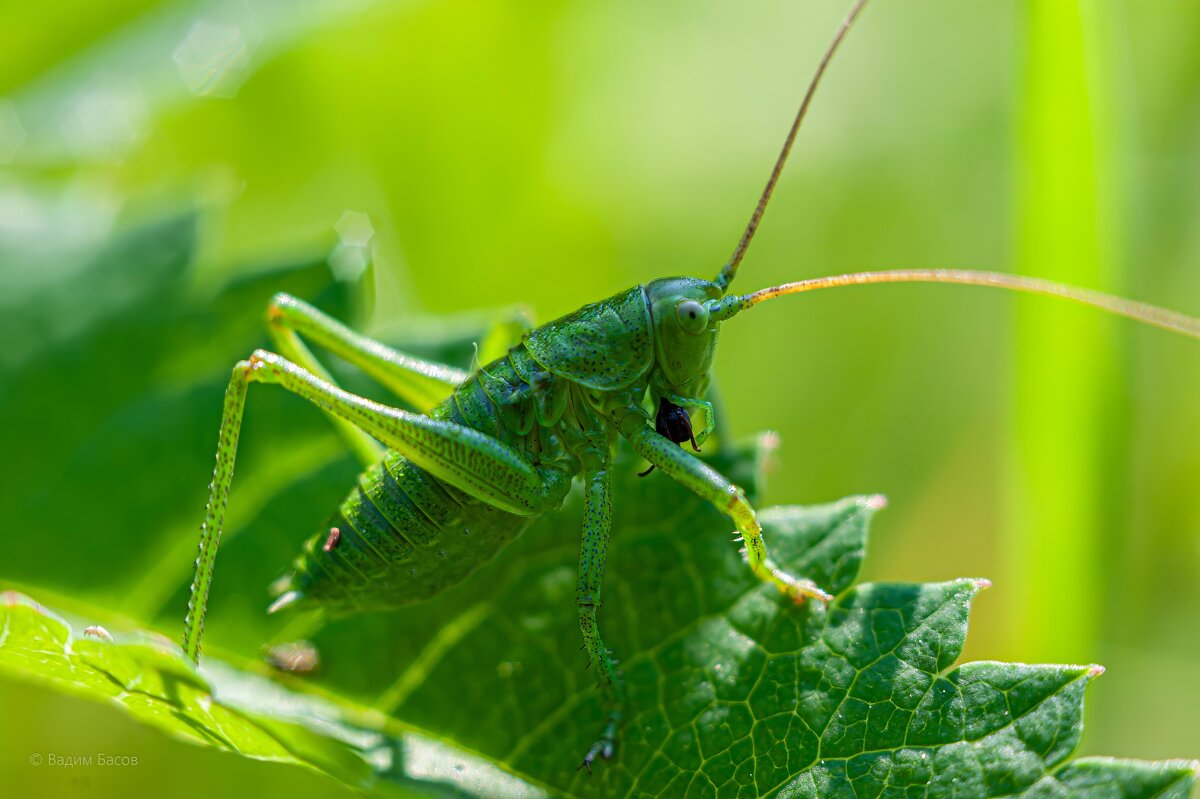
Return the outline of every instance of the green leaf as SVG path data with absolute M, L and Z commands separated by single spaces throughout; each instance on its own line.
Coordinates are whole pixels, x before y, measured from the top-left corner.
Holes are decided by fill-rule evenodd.
M 0 671 L 94 700 L 113 702 L 139 721 L 189 743 L 216 747 L 254 759 L 291 764 L 328 775 L 356 789 L 382 788 L 381 777 L 390 780 L 392 790 L 417 782 L 409 773 L 420 774 L 419 784 L 427 790 L 452 775 L 455 783 L 475 784 L 481 795 L 488 795 L 484 785 L 502 788 L 494 796 L 529 796 L 520 784 L 483 760 L 441 742 L 404 731 L 397 724 L 372 719 L 391 732 L 386 734 L 343 722 L 342 715 L 372 715 L 316 696 L 293 692 L 249 670 L 237 670 L 217 662 L 199 673 L 174 644 L 155 634 L 132 632 L 107 641 L 108 632 L 81 634 L 56 614 L 16 592 L 5 592 L 0 609 Z M 439 763 L 454 763 L 447 776 L 439 770 Z M 392 795 L 416 795 L 402 790 Z
M 48 558 L 41 536 L 7 536 L 0 543 L 5 577 L 73 591 L 84 585 L 91 596 L 109 581 L 145 576 L 139 567 L 96 570 L 96 564 L 137 564 L 158 537 L 176 542 L 192 537 L 194 506 L 203 504 L 220 404 L 233 361 L 267 342 L 261 319 L 271 295 L 280 290 L 315 300 L 344 317 L 349 302 L 346 284 L 335 284 L 324 256 L 243 271 L 220 286 L 198 286 L 190 266 L 195 256 L 197 216 L 189 211 L 116 232 L 93 251 L 52 267 L 25 268 L 19 251 L 0 245 L 0 335 L 10 345 L 0 357 L 0 437 L 11 452 L 21 453 L 4 472 L 5 491 L 0 493 L 0 513 L 19 530 L 56 530 L 55 541 L 75 556 Z M 246 475 L 255 474 L 257 452 L 297 453 L 297 461 L 321 439 L 332 440 L 327 424 L 300 404 L 283 403 L 248 427 Z M 112 593 L 143 605 L 124 609 L 145 617 L 171 595 L 179 581 L 169 586 L 122 585 Z M 151 484 L 157 491 L 129 490 Z M 189 558 L 185 555 L 179 566 L 186 573 Z
M 118 642 L 75 634 L 63 619 L 23 596 L 8 591 L 4 600 L 3 623 L 0 627 L 0 669 L 34 679 L 62 691 L 115 702 L 140 721 L 189 742 L 217 746 L 252 758 L 293 763 L 329 773 L 351 785 L 361 785 L 370 775 L 370 769 L 332 734 L 315 734 L 300 725 L 239 710 L 212 700 L 212 688 L 175 647 L 162 638 L 134 633 Z M 307 709 L 312 718 L 319 718 L 317 707 Z
M 324 663 L 316 681 L 264 676 L 265 668 L 237 658 L 237 667 L 210 657 L 196 674 L 172 645 L 118 635 L 116 644 L 80 638 L 62 620 L 25 601 L 9 601 L 0 628 L 0 671 L 120 705 L 140 719 L 189 741 L 304 766 L 361 788 L 417 790 L 426 795 L 615 797 L 638 796 L 936 797 L 1187 796 L 1196 780 L 1196 763 L 1067 759 L 1081 736 L 1084 687 L 1102 670 L 1093 666 L 1045 666 L 983 662 L 954 667 L 965 640 L 969 603 L 985 581 L 853 585 L 862 561 L 868 524 L 882 501 L 863 496 L 812 508 L 769 508 L 760 514 L 775 557 L 839 595 L 830 608 L 792 605 L 748 575 L 725 534 L 729 522 L 666 479 L 636 479 L 636 463 L 621 464 L 616 532 L 600 623 L 622 661 L 630 700 L 618 756 L 589 775 L 575 769 L 603 718 L 578 643 L 573 601 L 578 502 L 541 521 L 491 564 L 433 601 L 388 614 L 353 617 L 328 623 L 314 637 Z M 713 463 L 754 492 L 762 449 L 723 453 Z M 215 591 L 238 590 L 218 564 Z M 207 625 L 216 630 L 232 621 L 214 611 Z

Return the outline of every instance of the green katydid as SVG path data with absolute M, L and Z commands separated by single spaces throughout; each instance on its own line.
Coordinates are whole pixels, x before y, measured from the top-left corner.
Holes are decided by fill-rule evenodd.
M 714 408 L 706 399 L 720 324 L 742 311 L 779 296 L 832 287 L 889 282 L 933 282 L 991 286 L 1063 297 L 1200 339 L 1200 319 L 1097 292 L 1010 274 L 931 269 L 868 272 L 789 283 L 738 296 L 728 291 L 766 208 L 820 79 L 867 0 L 857 0 L 819 63 L 754 212 L 729 261 L 712 281 L 678 276 L 640 285 L 522 334 L 504 354 L 470 373 L 410 356 L 359 335 L 299 300 L 280 294 L 270 304 L 267 323 L 278 353 L 259 351 L 235 366 L 226 396 L 214 473 L 182 642 L 187 656 L 198 662 L 204 617 L 249 383 L 274 383 L 307 399 L 328 413 L 367 468 L 335 515 L 335 525 L 311 537 L 270 609 L 318 607 L 337 612 L 398 606 L 432 596 L 469 576 L 540 515 L 557 511 L 578 477 L 584 493 L 583 531 L 576 596 L 580 628 L 608 715 L 600 737 L 584 756 L 581 769 L 614 754 L 624 701 L 616 660 L 603 642 L 597 618 L 612 517 L 611 473 L 617 440 L 623 438 L 641 458 L 730 516 L 751 574 L 796 602 L 832 599 L 819 586 L 792 574 L 771 559 L 753 508 L 738 487 L 680 445 L 687 441 L 697 450 L 715 429 Z M 340 389 L 301 340 L 301 336 L 360 368 L 422 414 L 383 405 Z M 705 420 L 699 432 L 692 430 L 692 412 Z

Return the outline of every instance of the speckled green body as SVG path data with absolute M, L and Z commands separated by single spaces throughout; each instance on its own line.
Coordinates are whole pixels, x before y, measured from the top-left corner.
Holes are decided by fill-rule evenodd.
M 581 431 L 602 422 L 610 408 L 639 400 L 645 394 L 654 361 L 650 301 L 645 287 L 641 285 L 534 330 L 504 356 L 475 371 L 427 415 L 477 430 L 511 447 L 537 471 L 548 490 L 542 513 L 559 509 L 573 480 L 580 472 L 589 440 Z M 335 613 L 393 607 L 430 597 L 465 578 L 523 531 L 535 517 L 503 511 L 445 482 L 392 449 L 381 462 L 367 469 L 329 521 L 308 540 L 289 580 L 275 588 L 299 593 L 301 605 L 319 605 Z M 337 545 L 325 551 L 330 527 L 340 530 Z
M 269 610 L 308 605 L 337 613 L 398 606 L 430 597 L 461 581 L 521 533 L 534 518 L 559 509 L 577 476 L 583 487 L 583 524 L 575 602 L 584 643 L 607 714 L 602 734 L 585 755 L 581 768 L 613 753 L 624 701 L 617 661 L 602 640 L 597 619 L 612 521 L 612 468 L 617 438 L 625 438 L 635 453 L 727 514 L 743 538 L 750 572 L 795 600 L 829 597 L 815 585 L 787 574 L 770 560 L 754 512 L 737 486 L 677 445 L 688 439 L 697 451 L 715 427 L 713 406 L 705 400 L 720 322 L 738 310 L 739 297 L 725 297 L 721 284 L 694 278 L 667 278 L 632 288 L 528 332 L 501 355 L 469 375 L 448 366 L 419 360 L 359 335 L 296 298 L 278 294 L 267 310 L 269 333 L 282 354 L 261 350 L 235 365 L 226 396 L 214 473 L 183 635 L 183 652 L 198 663 L 214 561 L 232 479 L 247 388 L 253 383 L 274 384 L 307 399 L 330 415 L 350 446 L 368 466 L 329 522 L 310 539 Z M 384 405 L 340 389 L 303 343 L 301 335 L 356 365 L 425 413 Z M 649 408 L 671 408 L 681 435 L 661 433 Z M 702 414 L 705 427 L 693 436 L 689 413 Z

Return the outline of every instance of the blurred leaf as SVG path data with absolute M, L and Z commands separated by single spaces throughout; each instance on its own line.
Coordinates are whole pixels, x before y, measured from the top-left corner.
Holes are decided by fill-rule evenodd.
M 247 271 L 220 287 L 195 287 L 189 267 L 195 254 L 197 218 L 186 212 L 115 235 L 99 249 L 66 268 L 71 279 L 60 282 L 23 274 L 14 252 L 0 255 L 0 273 L 14 290 L 3 298 L 9 313 L 0 314 L 0 329 L 17 355 L 0 365 L 0 437 L 20 459 L 5 459 L 0 511 L 21 534 L 0 540 L 0 556 L 7 578 L 63 586 L 90 585 L 93 592 L 103 595 L 106 581 L 120 581 L 154 538 L 179 521 L 182 513 L 203 503 L 221 397 L 233 362 L 266 341 L 260 320 L 271 294 L 285 289 L 347 316 L 350 303 L 348 285 L 334 282 L 324 257 Z M 302 407 L 286 403 L 247 430 L 249 452 L 280 452 L 280 439 L 300 451 L 329 434 L 321 419 Z M 51 535 L 68 557 L 45 558 L 45 542 Z M 246 459 L 252 475 L 256 458 Z
M 78 634 L 60 617 L 20 594 L 6 592 L 0 614 L 0 671 L 96 701 L 111 701 L 141 722 L 187 742 L 217 747 L 250 758 L 291 764 L 329 775 L 357 789 L 375 785 L 377 773 L 395 768 L 393 748 L 407 743 L 433 751 L 450 749 L 433 742 L 405 741 L 402 735 L 393 740 L 342 721 L 339 708 L 317 697 L 291 692 L 259 676 L 216 664 L 213 673 L 198 672 L 176 647 L 158 636 L 142 633 L 122 634 L 114 641 L 106 630 L 94 635 Z M 402 759 L 402 748 L 394 752 Z
M 0 334 L 8 345 L 0 355 L 0 369 L 6 372 L 25 366 L 30 359 L 83 340 L 112 321 L 123 319 L 129 324 L 158 324 L 171 309 L 162 302 L 181 279 L 194 254 L 196 234 L 196 217 L 190 213 L 165 218 L 113 237 L 100 250 L 38 260 L 23 248 L 0 246 Z M 128 329 L 112 333 L 129 335 Z
M 212 700 L 212 687 L 168 641 L 146 634 L 123 635 L 120 643 L 73 633 L 67 622 L 24 596 L 10 592 L 6 593 L 0 665 L 5 671 L 93 699 L 112 700 L 139 720 L 189 742 L 219 746 L 255 759 L 289 762 L 329 773 L 352 785 L 362 784 L 371 771 L 331 734 L 315 735 L 274 718 L 257 718 Z M 308 711 L 315 719 L 319 716 L 316 707 Z
M 40 166 L 80 161 L 116 159 L 143 144 L 156 115 L 199 98 L 232 98 L 261 66 L 327 25 L 363 14 L 373 0 L 360 0 L 352 4 L 331 4 L 322 0 L 268 0 L 245 6 L 225 4 L 219 0 L 198 0 L 185 3 L 141 3 L 150 6 L 141 16 L 115 28 L 48 71 L 19 86 L 5 86 L 9 79 L 0 80 L 0 91 L 15 91 L 15 106 L 27 133 L 17 151 L 20 163 Z M 38 54 L 26 43 L 1 61 L 20 62 Z M 65 114 L 74 124 L 61 123 Z M 100 24 L 112 25 L 109 17 Z M 95 34 L 95 23 L 87 31 Z
M 142 648 L 69 638 L 66 625 L 25 602 L 9 603 L 0 663 L 13 673 L 98 697 L 117 696 L 130 712 L 143 716 L 142 699 L 128 706 L 129 682 L 148 669 L 140 687 L 170 710 L 148 720 L 182 737 L 258 757 L 290 760 L 357 785 L 418 785 L 468 796 L 892 796 L 919 788 L 924 796 L 1186 796 L 1195 779 L 1195 764 L 1086 760 L 1062 767 L 1081 735 L 1083 692 L 1098 667 L 971 663 L 952 669 L 964 643 L 969 601 L 984 583 L 966 579 L 937 584 L 869 584 L 853 587 L 877 498 L 852 498 L 825 506 L 770 508 L 760 514 L 777 558 L 839 593 L 831 608 L 792 605 L 750 577 L 721 533 L 729 523 L 669 480 L 639 480 L 626 462 L 618 479 L 621 545 L 611 563 L 603 622 L 610 643 L 622 653 L 630 704 L 618 756 L 589 775 L 574 770 L 603 718 L 577 645 L 573 604 L 575 538 L 566 533 L 578 519 L 577 497 L 563 514 L 541 519 L 523 538 L 465 583 L 426 603 L 394 613 L 333 622 L 316 637 L 324 665 L 318 702 L 295 676 L 266 681 L 254 668 L 207 661 L 203 676 L 194 674 L 173 646 Z M 760 450 L 721 455 L 714 464 L 753 488 Z M 374 693 L 373 711 L 348 696 Z M 218 567 L 217 590 L 235 584 Z M 226 619 L 214 612 L 208 626 L 218 629 Z M 370 683 L 386 675 L 383 691 Z

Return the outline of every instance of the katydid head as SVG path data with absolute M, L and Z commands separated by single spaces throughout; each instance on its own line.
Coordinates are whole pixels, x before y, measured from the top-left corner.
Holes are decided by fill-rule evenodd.
M 654 335 L 656 361 L 661 390 L 683 396 L 698 396 L 703 390 L 716 348 L 717 324 L 710 319 L 709 306 L 721 298 L 721 290 L 715 283 L 693 278 L 667 278 L 654 281 L 646 286 Z

